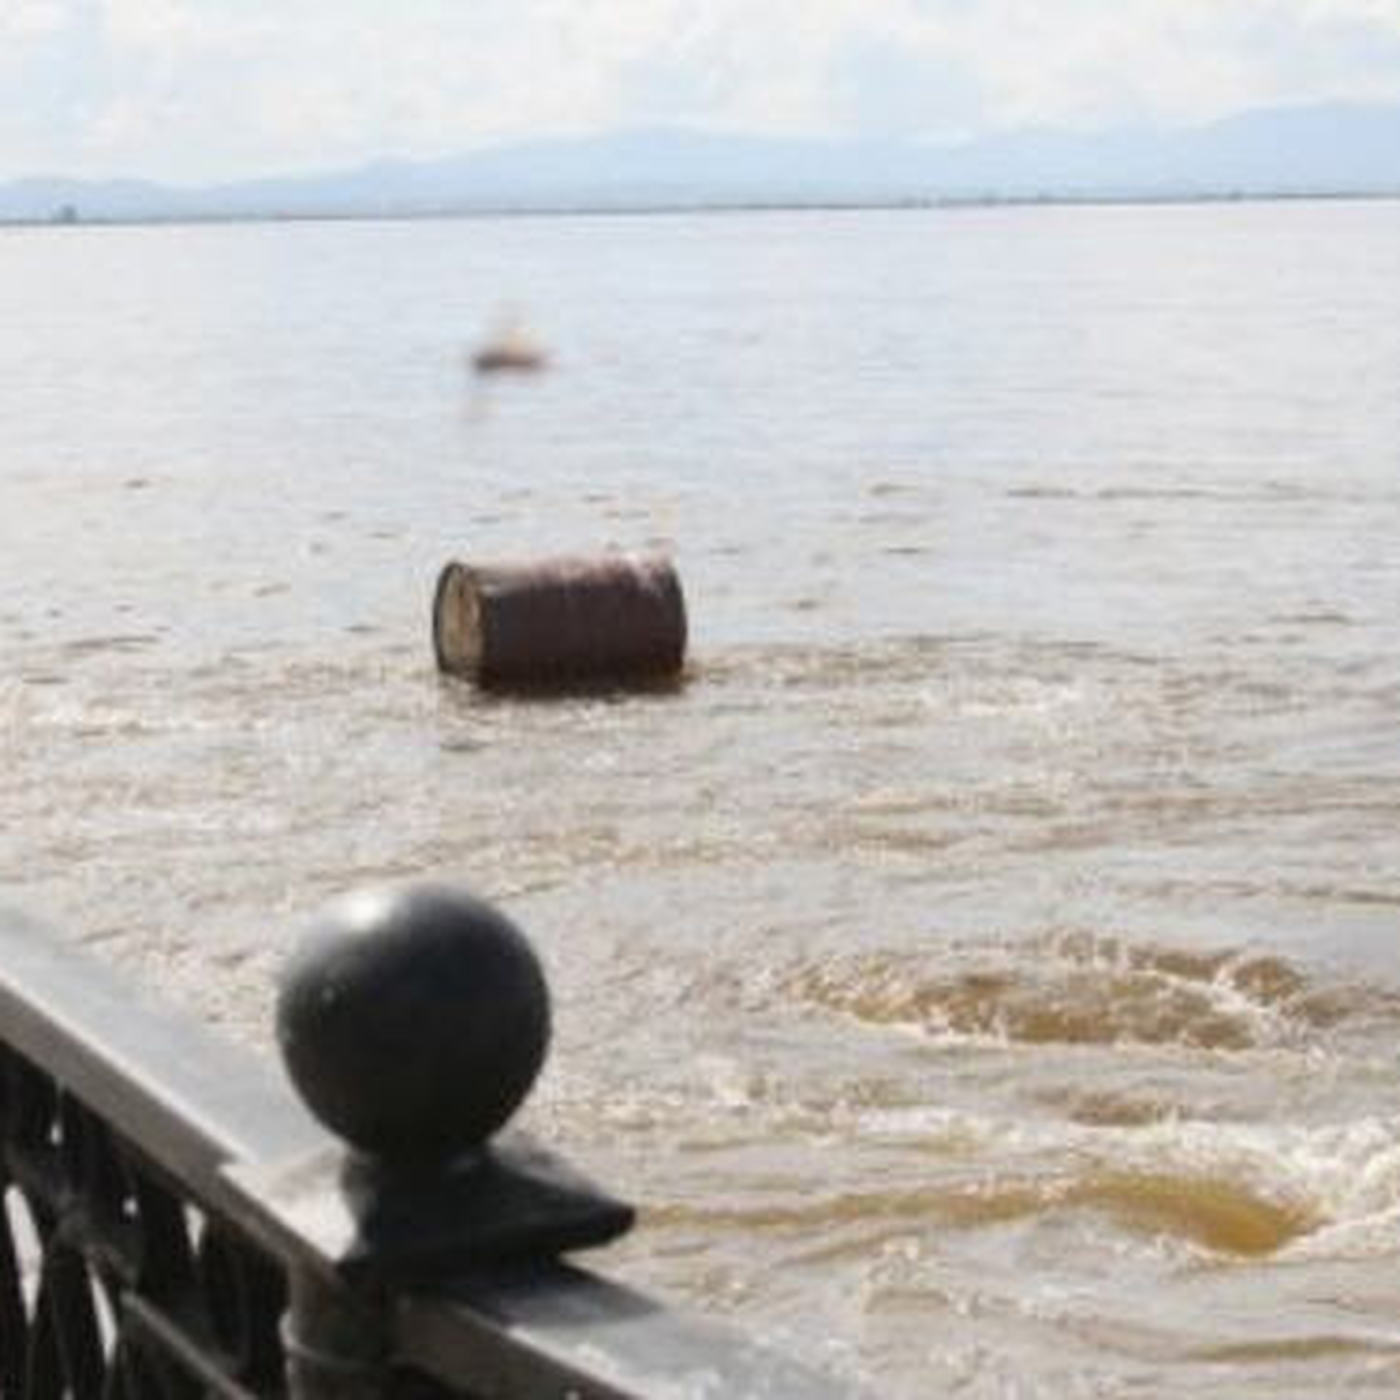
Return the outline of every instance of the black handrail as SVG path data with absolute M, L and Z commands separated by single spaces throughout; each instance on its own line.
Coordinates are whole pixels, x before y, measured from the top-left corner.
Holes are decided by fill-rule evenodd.
M 495 1400 L 787 1397 L 834 1400 L 854 1387 L 773 1352 L 723 1325 L 682 1315 L 635 1291 L 561 1260 L 563 1253 L 608 1239 L 630 1226 L 631 1212 L 521 1134 L 496 1130 L 530 1086 L 548 1038 L 548 996 L 528 945 L 498 913 L 456 891 L 429 888 L 358 897 L 320 918 L 282 984 L 278 1027 L 285 1060 L 306 1101 L 354 1145 L 322 1126 L 270 1064 L 139 994 L 114 972 L 24 917 L 0 913 L 0 1400 L 181 1400 L 185 1397 L 468 1397 Z

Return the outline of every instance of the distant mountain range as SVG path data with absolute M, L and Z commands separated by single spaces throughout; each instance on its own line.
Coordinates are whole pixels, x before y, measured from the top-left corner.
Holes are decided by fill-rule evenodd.
M 48 221 L 266 217 L 398 216 L 477 211 L 587 210 L 1050 199 L 1151 199 L 1283 195 L 1400 195 L 1400 105 L 1331 104 L 1254 110 L 1206 125 L 1188 128 L 1124 127 L 1093 133 L 1031 128 L 943 146 L 870 140 L 799 140 L 661 130 L 519 144 L 445 159 L 380 161 L 348 170 L 189 188 L 132 180 L 95 181 L 42 177 L 0 183 L 0 221 Z

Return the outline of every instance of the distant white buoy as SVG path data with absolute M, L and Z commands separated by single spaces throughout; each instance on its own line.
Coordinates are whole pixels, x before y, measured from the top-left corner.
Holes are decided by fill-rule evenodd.
M 472 366 L 478 374 L 506 372 L 534 372 L 544 369 L 548 363 L 548 357 L 541 344 L 521 326 L 513 324 L 500 329 L 485 340 L 472 356 Z

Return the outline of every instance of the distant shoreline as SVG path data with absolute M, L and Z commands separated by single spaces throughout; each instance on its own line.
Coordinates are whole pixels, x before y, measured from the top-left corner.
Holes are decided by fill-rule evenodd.
M 1255 201 L 1400 198 L 1400 102 L 1330 101 L 1248 107 L 1204 123 L 1171 126 L 1129 121 L 1086 129 L 1041 125 L 995 128 L 951 142 L 844 132 L 779 135 L 675 126 L 616 128 L 575 135 L 548 133 L 435 154 L 382 153 L 343 167 L 278 171 L 187 181 L 126 174 L 73 175 L 55 171 L 0 178 L 0 221 L 22 224 L 119 224 L 661 215 L 752 212 L 1188 204 Z
M 223 213 L 181 212 L 124 215 L 84 214 L 80 209 L 63 210 L 47 216 L 0 217 L 0 229 L 62 229 L 108 227 L 147 227 L 290 223 L 417 222 L 454 220 L 664 217 L 769 213 L 920 212 L 1014 208 L 1141 207 L 1279 203 L 1400 202 L 1400 189 L 1365 191 L 1309 190 L 1244 191 L 1143 194 L 1121 193 L 948 196 L 922 198 L 795 200 L 726 200 L 650 203 L 469 206 L 392 210 L 277 211 L 273 209 Z

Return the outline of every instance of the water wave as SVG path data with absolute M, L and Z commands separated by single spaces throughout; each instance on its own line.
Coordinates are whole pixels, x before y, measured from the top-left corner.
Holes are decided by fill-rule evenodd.
M 1400 1119 L 1379 1118 L 1322 1126 L 1171 1120 L 1136 1126 L 1096 1126 L 913 1106 L 854 1113 L 844 1124 L 884 1166 L 879 1175 L 763 1175 L 745 1182 L 740 1171 L 723 1201 L 704 1194 L 653 1197 L 650 1225 L 749 1234 L 766 1231 L 808 1241 L 814 1256 L 864 1255 L 892 1236 L 931 1230 L 979 1231 L 1043 1218 L 1082 1215 L 1103 1219 L 1119 1232 L 1224 1257 L 1285 1256 L 1291 1260 L 1390 1257 L 1400 1243 Z
M 84 637 L 63 643 L 57 649 L 57 654 L 66 661 L 77 661 L 88 657 L 112 653 L 134 653 L 147 650 L 160 644 L 162 639 L 158 633 L 138 633 L 134 634 L 118 634 Z
M 1034 1045 L 1177 1045 L 1204 1050 L 1236 1051 L 1290 1044 L 1355 1012 L 1374 1010 L 1375 995 L 1324 985 L 1286 958 L 1240 950 L 1197 952 L 1083 933 L 1070 933 L 1004 947 L 994 962 L 979 948 L 976 966 L 929 970 L 927 959 L 905 952 L 866 953 L 799 966 L 784 979 L 783 996 L 844 1014 L 871 1025 L 911 1027 L 935 1036 L 989 1038 L 1006 1043 Z
M 648 1224 L 655 1227 L 700 1226 L 710 1229 L 753 1231 L 792 1230 L 818 1240 L 843 1227 L 860 1224 L 864 1248 L 890 1224 L 917 1224 L 918 1228 L 977 1229 L 1057 1212 L 1086 1211 L 1104 1214 L 1127 1233 L 1178 1238 L 1215 1254 L 1254 1256 L 1273 1254 L 1318 1226 L 1318 1214 L 1312 1202 L 1288 1199 L 1229 1176 L 1098 1166 L 1078 1172 L 1036 1175 L 1003 1174 L 900 1189 L 845 1192 L 811 1198 L 713 1206 L 691 1203 L 664 1206 L 648 1211 Z

